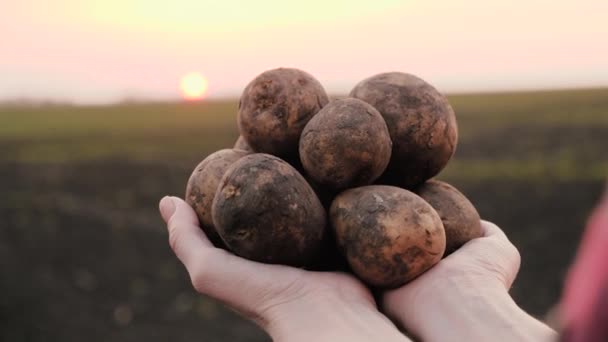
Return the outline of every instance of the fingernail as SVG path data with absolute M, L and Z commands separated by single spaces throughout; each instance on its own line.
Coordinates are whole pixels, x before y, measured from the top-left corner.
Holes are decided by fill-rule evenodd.
M 161 199 L 161 200 L 159 204 L 159 209 L 162 217 L 165 222 L 169 222 L 168 221 L 174 213 L 176 208 L 174 202 L 171 197 L 167 196 L 166 196 Z

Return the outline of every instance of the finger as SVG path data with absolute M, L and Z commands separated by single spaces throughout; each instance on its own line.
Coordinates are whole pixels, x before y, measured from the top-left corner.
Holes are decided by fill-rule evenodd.
M 159 211 L 163 220 L 164 220 L 166 224 L 175 211 L 175 204 L 169 196 L 164 196 L 159 203 Z
M 266 313 L 276 302 L 291 295 L 301 289 L 303 285 L 298 283 L 304 271 L 289 267 L 277 265 L 266 265 L 241 258 L 221 249 L 215 248 L 206 237 L 204 233 L 199 227 L 196 215 L 190 206 L 182 200 L 176 197 L 169 198 L 175 204 L 175 210 L 168 220 L 169 239 L 172 249 L 185 266 L 191 278 L 192 283 L 197 291 L 217 299 L 231 306 L 263 326 L 266 324 Z M 163 199 L 161 207 L 165 204 Z
M 166 223 L 169 223 L 170 219 L 181 219 L 187 222 L 192 225 L 198 226 L 199 222 L 196 214 L 189 204 L 177 197 L 170 196 L 166 196 L 161 199 L 159 204 L 159 208 L 162 216 Z
M 471 240 L 454 253 L 446 258 L 472 258 L 489 270 L 498 275 L 502 283 L 509 289 L 515 279 L 521 264 L 521 257 L 518 250 L 511 242 L 503 231 L 499 227 L 492 223 L 487 221 L 482 221 L 482 229 L 485 231 L 483 237 Z
M 495 224 L 491 222 L 483 220 L 481 220 L 481 224 L 483 236 L 486 237 L 496 236 L 502 239 L 508 239 L 505 233 Z
M 492 222 L 481 220 L 482 236 L 471 240 L 466 243 L 459 249 L 450 255 L 446 257 L 446 259 L 451 257 L 453 255 L 466 254 L 475 253 L 476 250 L 483 250 L 491 248 L 494 245 L 507 245 L 511 244 L 505 233 L 496 225 Z
M 166 197 L 160 202 L 161 212 L 166 214 L 167 210 L 166 208 L 172 204 L 174 208 L 172 215 L 167 218 L 167 227 L 169 234 L 169 243 L 174 252 L 184 265 L 188 268 L 190 264 L 196 260 L 198 250 L 209 248 L 213 246 L 200 228 L 196 214 L 190 206 L 182 200 L 176 197 Z

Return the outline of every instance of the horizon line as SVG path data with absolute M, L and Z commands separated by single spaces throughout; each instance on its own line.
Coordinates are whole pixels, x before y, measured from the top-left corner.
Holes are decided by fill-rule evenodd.
M 82 107 L 97 107 L 136 104 L 163 104 L 186 103 L 198 104 L 208 102 L 213 103 L 218 102 L 235 101 L 239 99 L 240 95 L 217 95 L 198 100 L 188 100 L 178 97 L 171 97 L 157 98 L 142 96 L 129 96 L 112 101 L 88 102 L 80 102 L 73 100 L 65 100 L 49 98 L 24 97 L 14 97 L 0 98 L 0 107 L 26 107 L 59 106 Z M 552 87 L 541 87 L 490 89 L 485 90 L 481 89 L 461 90 L 455 91 L 441 92 L 446 96 L 502 95 L 524 93 L 546 93 L 580 91 L 595 91 L 608 90 L 608 85 L 591 85 L 587 86 L 582 86 L 566 87 L 562 86 Z M 348 97 L 348 93 L 334 93 L 327 93 L 330 98 Z

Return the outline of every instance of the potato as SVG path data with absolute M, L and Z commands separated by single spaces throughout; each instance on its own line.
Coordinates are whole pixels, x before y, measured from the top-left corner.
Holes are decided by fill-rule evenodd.
M 371 185 L 348 190 L 337 196 L 330 209 L 330 221 L 336 236 L 337 242 L 353 271 L 365 282 L 375 287 L 392 288 L 400 286 L 426 271 L 440 260 L 445 250 L 445 232 L 439 215 L 428 203 L 414 193 L 397 187 L 380 185 Z
M 307 122 L 324 106 L 328 103 L 328 98 L 321 84 L 311 75 L 301 70 L 288 68 L 280 68 L 267 71 L 258 76 L 246 86 L 240 98 L 238 116 L 238 124 L 241 134 L 255 151 L 276 155 L 284 159 L 296 159 L 299 139 L 302 131 Z
M 432 86 L 423 80 L 413 75 L 396 72 L 375 75 L 362 81 L 351 91 L 350 96 L 360 99 L 370 104 L 380 112 L 386 121 L 393 144 L 392 157 L 387 169 L 378 183 L 396 185 L 411 189 L 438 174 L 446 165 L 454 153 L 457 145 L 458 135 L 457 125 L 454 112 L 446 97 L 441 94 Z
M 320 251 L 326 232 L 326 214 L 319 200 L 312 189 L 298 172 L 286 162 L 274 156 L 266 154 L 251 154 L 235 162 L 225 173 L 214 199 L 212 207 L 212 216 L 218 232 L 226 244 L 235 254 L 255 261 L 296 266 L 309 266 L 314 262 Z
M 212 154 L 207 157 L 200 163 L 196 167 L 189 178 L 186 189 L 185 200 L 188 204 L 192 206 L 196 213 L 201 227 L 211 242 L 216 246 L 223 247 L 224 245 L 214 226 L 211 213 L 211 208 L 213 200 L 221 179 L 230 165 L 250 152 L 233 149 L 223 149 Z
M 239 137 L 235 143 L 233 148 L 250 152 L 254 152 L 252 148 L 251 147 L 244 138 L 243 136 L 239 136 Z
M 459 191 L 454 187 L 444 182 L 436 180 L 429 180 L 417 189 L 416 193 L 429 203 L 438 213 L 443 223 L 446 235 L 446 251 L 445 256 L 453 252 L 470 240 L 476 238 L 481 237 L 483 233 L 481 227 L 480 216 L 471 202 Z
M 310 120 L 303 130 L 299 145 L 300 160 L 306 172 L 310 177 L 323 186 L 338 190 L 358 186 L 370 184 L 383 173 L 390 159 L 392 145 L 387 126 L 380 113 L 370 105 L 360 100 L 351 98 L 332 101 Z

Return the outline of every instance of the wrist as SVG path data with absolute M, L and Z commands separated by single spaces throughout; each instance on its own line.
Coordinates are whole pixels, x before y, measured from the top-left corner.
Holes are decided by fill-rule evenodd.
M 267 330 L 274 341 L 367 341 L 375 339 L 385 341 L 409 341 L 398 330 L 392 322 L 368 303 L 346 303 L 338 298 L 329 296 L 324 298 L 320 297 L 311 299 L 306 298 L 286 304 L 272 314 Z
M 426 341 L 459 341 L 463 340 L 524 341 L 528 340 L 539 341 L 553 340 L 556 336 L 554 331 L 522 310 L 514 301 L 503 284 L 498 281 L 494 282 L 472 276 L 467 276 L 456 279 L 443 279 L 440 284 L 431 284 L 416 295 L 409 312 L 405 312 L 400 315 L 398 321 L 408 329 L 416 336 Z M 408 306 L 401 302 L 403 307 Z

